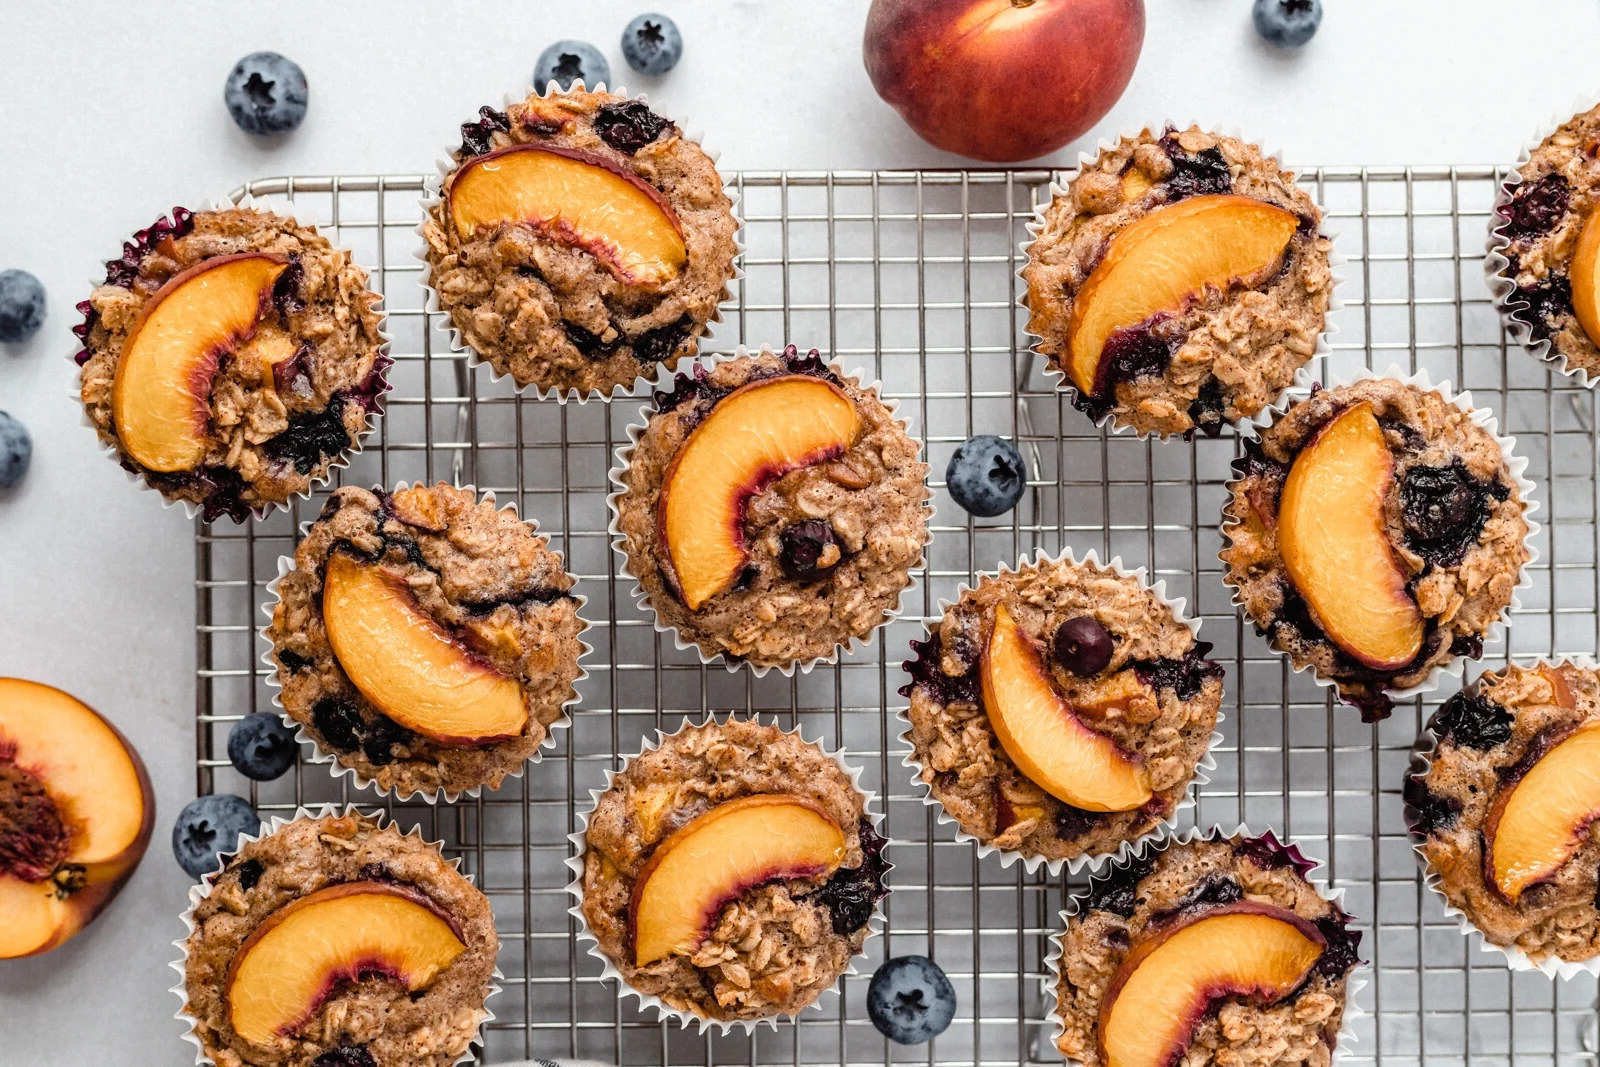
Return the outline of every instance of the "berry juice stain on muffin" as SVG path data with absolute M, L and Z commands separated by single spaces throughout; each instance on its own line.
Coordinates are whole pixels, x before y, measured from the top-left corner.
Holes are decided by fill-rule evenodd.
M 1433 392 L 1390 379 L 1370 379 L 1315 394 L 1287 410 L 1235 463 L 1226 518 L 1225 576 L 1258 629 L 1299 668 L 1310 666 L 1369 718 L 1382 718 L 1391 708 L 1385 690 L 1413 687 L 1456 657 L 1480 655 L 1487 630 L 1509 604 L 1528 556 L 1526 509 L 1498 441 L 1466 412 Z
M 1023 275 L 1028 284 L 1029 330 L 1040 338 L 1037 346 L 1074 386 L 1073 403 L 1097 421 L 1111 415 L 1116 424 L 1159 435 L 1220 432 L 1223 426 L 1253 415 L 1274 399 L 1315 351 L 1331 298 L 1330 242 L 1318 232 L 1321 214 L 1309 196 L 1255 146 L 1195 129 L 1168 129 L 1158 136 L 1148 130 L 1101 153 L 1046 208 Z

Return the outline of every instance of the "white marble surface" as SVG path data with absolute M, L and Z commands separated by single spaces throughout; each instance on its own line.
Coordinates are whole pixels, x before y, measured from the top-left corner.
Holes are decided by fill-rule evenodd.
M 158 789 L 157 833 L 145 863 L 109 913 L 66 947 L 39 960 L 0 964 L 0 1061 L 21 1064 L 185 1063 L 167 967 L 187 881 L 166 847 L 170 818 L 193 792 L 193 552 L 190 523 L 132 485 L 99 451 L 70 399 L 73 304 L 121 236 L 165 210 L 263 174 L 421 172 L 464 117 L 523 81 L 542 46 L 564 35 L 599 41 L 617 71 L 625 71 L 616 38 L 640 4 L 603 0 L 566 4 L 537 0 L 149 3 L 108 0 L 38 3 L 10 0 L 0 8 L 0 138 L 8 194 L 0 208 L 0 267 L 23 266 L 43 278 L 52 299 L 46 327 L 30 345 L 0 350 L 0 404 L 32 427 L 37 451 L 25 486 L 0 498 L 0 670 L 63 685 L 108 713 L 142 750 Z M 1246 0 L 1150 0 L 1145 51 L 1128 93 L 1095 132 L 1105 134 L 1169 117 L 1234 124 L 1303 163 L 1482 163 L 1511 157 L 1538 123 L 1597 89 L 1592 56 L 1600 12 L 1594 1 L 1334 0 L 1318 38 L 1301 54 L 1276 53 L 1253 38 Z M 624 79 L 704 130 L 732 168 L 862 168 L 956 163 L 921 143 L 872 93 L 859 60 L 864 0 L 674 0 L 666 6 L 688 37 L 684 63 L 664 80 Z M 311 79 L 311 113 L 304 127 L 280 143 L 263 146 L 234 129 L 220 101 L 222 80 L 237 56 L 267 47 L 296 57 Z

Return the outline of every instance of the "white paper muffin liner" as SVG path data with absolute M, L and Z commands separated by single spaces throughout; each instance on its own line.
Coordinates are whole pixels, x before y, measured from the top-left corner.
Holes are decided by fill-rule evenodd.
M 1031 248 L 1044 226 L 1044 214 L 1057 197 L 1068 196 L 1069 183 L 1103 154 L 1117 149 L 1124 139 L 1136 139 L 1147 131 L 1152 132 L 1169 127 L 1181 132 L 1193 126 L 1212 134 L 1230 137 L 1261 149 L 1263 157 L 1284 174 L 1293 173 L 1282 161 L 1282 152 L 1268 149 L 1229 124 L 1208 124 L 1191 121 L 1180 124 L 1170 120 L 1161 124 L 1148 124 L 1113 138 L 1100 138 L 1093 152 L 1080 150 L 1077 168 L 1051 178 L 1045 200 L 1034 208 L 1033 218 L 1024 225 L 1029 236 L 1019 244 L 1021 262 L 1015 275 L 1022 282 L 1016 303 L 1027 313 L 1022 321 L 1029 352 L 1039 361 L 1039 371 L 1074 402 L 1081 394 L 1072 377 L 1038 347 L 1044 338 L 1028 328 L 1032 315 L 1028 302 L 1028 286 L 1024 275 Z M 1327 219 L 1321 204 L 1316 205 L 1322 216 L 1318 231 L 1330 241 L 1328 256 L 1330 273 L 1329 302 L 1313 353 L 1297 370 L 1297 374 L 1313 371 L 1331 354 L 1331 338 L 1340 332 L 1334 316 L 1344 305 L 1339 295 L 1346 260 L 1337 249 L 1337 235 L 1324 232 Z M 1091 421 L 1094 427 L 1112 434 L 1130 434 L 1137 440 L 1182 438 L 1184 434 L 1164 434 L 1139 428 L 1117 417 L 1114 409 Z M 1276 399 L 1280 399 L 1294 388 L 1292 381 Z M 1242 419 L 1229 425 L 1241 428 L 1247 420 Z M 1310 196 L 1311 189 L 1296 181 Z M 1089 418 L 1088 413 L 1077 411 L 1082 417 Z
M 1049 936 L 1049 945 L 1045 959 L 1044 996 L 1048 1008 L 1046 1018 L 1051 1051 L 1060 1056 L 1058 1041 L 1066 1027 L 1060 1012 L 1058 992 L 1063 945 L 1062 938 L 1069 919 L 1075 916 L 1086 906 L 1088 896 L 1086 892 L 1070 895 L 1058 917 L 1058 929 Z M 1367 984 L 1364 960 L 1347 973 L 1343 1012 L 1340 1029 L 1331 1050 L 1332 1062 L 1336 1064 L 1349 1057 L 1357 1040 L 1354 1023 L 1366 1014 L 1358 1003 L 1358 994 Z M 1240 823 L 1230 830 L 1217 825 L 1204 829 L 1195 827 L 1165 838 L 1144 841 L 1136 852 L 1117 859 L 1114 866 L 1121 866 L 1136 855 L 1143 857 L 1148 851 L 1162 851 L 1174 844 L 1184 844 L 1221 837 L 1258 837 L 1245 824 Z M 1313 872 L 1324 865 L 1316 861 L 1313 871 L 1303 875 L 1321 896 L 1343 911 L 1344 888 L 1333 889 Z M 1280 843 L 1286 846 L 1296 846 L 1292 838 L 1281 838 Z M 1067 1064 L 1082 1067 L 1082 1061 L 1067 1058 Z M 1375 937 L 1375 929 L 1366 933 Z
M 1423 391 L 1438 393 L 1447 403 L 1470 415 L 1471 419 L 1497 442 L 1508 474 L 1524 504 L 1523 517 L 1528 529 L 1523 543 L 1529 557 L 1520 568 L 1511 599 L 1481 635 L 1485 645 L 1502 639 L 1513 614 L 1523 609 L 1519 593 L 1533 585 L 1532 567 L 1540 557 L 1534 541 L 1542 526 L 1533 517 L 1540 505 L 1533 495 L 1536 486 L 1525 474 L 1529 460 L 1515 451 L 1515 437 L 1499 433 L 1498 419 L 1491 409 L 1474 406 L 1470 391 L 1456 391 L 1446 378 L 1435 384 L 1425 368 L 1409 374 L 1393 363 L 1382 372 L 1363 367 L 1350 377 L 1336 376 L 1325 388 L 1334 389 L 1371 379 L 1394 379 Z M 1288 390 L 1281 399 L 1239 427 L 1242 439 L 1260 440 L 1262 433 L 1307 396 L 1313 383 L 1304 376 L 1300 384 Z M 1432 668 L 1422 681 L 1406 688 L 1387 688 L 1382 691 L 1393 702 L 1436 691 L 1446 677 L 1461 678 L 1470 657 L 1460 654 Z M 1268 647 L 1282 658 L 1295 674 L 1306 674 L 1318 685 L 1333 692 L 1335 700 L 1343 701 L 1337 679 L 1323 677 L 1310 663 L 1297 666 L 1289 655 L 1264 637 Z M 1238 477 L 1230 477 L 1226 484 L 1221 526 L 1222 552 L 1232 546 L 1232 530 L 1244 521 L 1232 512 L 1232 487 Z M 1232 603 L 1249 626 L 1257 625 L 1244 606 L 1241 589 L 1228 579 L 1228 567 L 1224 560 L 1220 579 L 1230 592 Z
M 245 843 L 258 841 L 301 819 L 318 819 L 328 817 L 363 816 L 376 822 L 380 828 L 392 826 L 394 821 L 381 810 L 329 803 L 313 808 L 301 806 L 290 817 L 274 816 L 255 834 L 242 834 L 235 850 L 219 855 L 220 863 L 217 870 L 205 876 L 187 891 L 188 905 L 180 917 L 185 929 L 184 936 L 172 942 L 180 957 L 170 964 L 180 977 L 170 991 L 180 1000 L 180 1007 L 173 1017 L 185 1025 L 184 1040 L 195 1047 L 194 1064 L 198 1067 L 211 1067 L 215 1062 L 206 1054 L 203 1043 L 195 1031 L 198 1020 L 189 1012 L 186 983 L 189 954 L 188 942 L 196 929 L 194 914 L 200 904 L 214 889 L 214 878 Z M 496 1016 L 486 1003 L 501 991 L 500 983 L 504 977 L 497 964 L 492 974 L 480 1013 L 476 1036 L 454 1063 L 459 1064 L 477 1063 L 475 1047 L 482 1047 L 487 1026 Z M 416 827 L 403 835 L 431 845 L 451 868 L 460 872 L 462 858 L 445 859 L 442 854 L 443 841 L 427 842 L 422 836 L 420 827 Z M 462 873 L 469 884 L 476 885 L 473 875 Z
M 687 717 L 670 734 L 659 729 L 644 740 L 638 752 L 622 761 L 622 768 L 606 770 L 605 788 L 590 790 L 591 804 L 579 816 L 579 830 L 568 835 L 573 852 L 565 862 L 573 876 L 566 888 L 575 903 L 567 910 L 577 923 L 577 940 L 586 941 L 588 954 L 601 962 L 600 980 L 615 982 L 619 1001 L 634 997 L 642 1013 L 653 1013 L 659 1022 L 676 1022 L 681 1030 L 693 1025 L 701 1035 L 710 1032 L 725 1035 L 738 1029 L 748 1036 L 764 1025 L 777 1031 L 780 1020 L 798 1022 L 800 1015 L 814 1008 L 820 1011 L 825 997 L 836 996 L 845 977 L 859 974 L 856 963 L 866 955 L 866 945 L 884 929 L 882 898 L 875 902 L 862 948 L 853 955 L 830 987 L 795 1013 L 769 1015 L 758 1019 L 720 1020 L 671 1007 L 658 997 L 635 989 L 602 950 L 583 912 L 583 902 L 587 828 L 603 794 L 609 791 L 624 768 L 688 728 L 735 721 L 761 722 L 773 716 L 730 712 L 720 716 L 713 711 L 700 720 Z M 865 767 L 849 765 L 844 748 L 829 749 L 819 741 L 808 740 L 798 724 L 786 732 L 835 761 L 849 775 L 856 793 L 862 797 L 863 816 L 870 820 L 875 831 L 881 834 L 883 813 L 873 810 L 877 795 L 860 783 Z M 896 842 L 885 837 L 882 853 L 886 877 L 895 867 L 888 857 Z
M 640 407 L 637 420 L 627 427 L 627 442 L 616 449 L 608 478 L 613 491 L 607 497 L 609 516 L 608 530 L 617 563 L 617 577 L 631 581 L 633 599 L 641 611 L 648 613 L 655 631 L 672 639 L 677 650 L 693 651 L 706 666 L 721 666 L 733 673 L 746 668 L 760 678 L 773 669 L 787 677 L 811 671 L 819 665 L 837 664 L 842 654 L 866 647 L 877 634 L 902 615 L 906 597 L 915 584 L 913 573 L 925 560 L 935 513 L 934 497 L 930 490 L 924 502 L 923 558 L 907 568 L 907 583 L 901 590 L 893 607 L 867 632 L 835 645 L 831 651 L 815 658 L 784 664 L 757 664 L 747 660 L 734 660 L 720 652 L 709 652 L 663 620 L 631 566 L 626 535 L 620 530 L 620 501 L 627 491 L 625 476 L 633 454 L 656 408 L 653 398 Z M 925 453 L 926 445 L 913 433 L 911 416 L 900 417 L 899 401 L 883 396 L 882 380 L 869 378 L 862 368 L 845 373 L 825 354 L 822 361 L 843 378 L 874 394 L 903 432 Z M 679 364 L 676 374 L 693 374 L 696 367 L 710 367 L 775 350 L 765 347 L 753 351 L 741 344 L 733 354 L 724 356 L 702 355 Z M 670 388 L 670 379 L 661 383 L 662 388 Z
M 1441 880 L 1421 849 L 1427 835 L 1415 831 L 1417 811 L 1408 800 L 1404 807 L 1407 830 L 1425 885 L 1435 895 L 1446 916 L 1455 921 L 1463 936 L 1476 943 L 1483 952 L 1498 955 L 1511 971 L 1537 972 L 1553 979 L 1569 979 L 1579 975 L 1600 976 L 1600 954 L 1583 961 L 1567 961 L 1555 956 L 1538 962 L 1514 945 L 1501 945 L 1490 942 L 1466 913 L 1450 903 L 1442 888 Z M 1430 717 L 1413 745 L 1406 780 L 1422 780 L 1429 771 L 1439 737 L 1435 729 L 1437 710 Z M 1574 654 L 1513 660 L 1509 665 L 1527 667 L 1571 665 L 1590 670 L 1600 670 L 1600 662 L 1590 656 Z M 1473 692 L 1482 681 L 1481 675 L 1471 683 L 1463 686 L 1463 692 Z M 1496 666 L 1495 673 L 1505 669 Z
M 402 792 L 382 786 L 353 767 L 340 762 L 336 754 L 321 746 L 305 725 L 292 717 L 284 707 L 270 630 L 276 607 L 281 600 L 281 584 L 285 576 L 296 568 L 293 553 L 277 558 L 277 575 L 266 585 L 267 598 L 261 606 L 267 620 L 257 632 L 266 646 L 260 655 L 265 680 L 271 691 L 271 701 L 287 728 L 295 732 L 296 740 L 312 750 L 307 763 L 326 764 L 334 778 L 347 777 L 356 788 L 369 789 L 381 797 L 391 797 L 403 801 L 418 797 L 430 804 L 457 802 L 461 797 L 479 798 L 485 788 L 482 784 L 462 790 L 437 789 Z M 542 762 L 546 749 L 554 749 L 557 743 L 556 732 L 571 726 L 571 711 L 580 701 L 578 686 L 590 676 L 584 662 L 594 649 L 581 636 L 591 625 L 582 613 L 589 599 L 575 585 L 571 594 L 576 601 L 576 612 L 582 627 L 579 638 L 578 673 L 572 683 L 573 694 L 562 704 L 560 715 L 547 726 L 545 736 L 537 751 L 506 775 L 499 788 L 503 788 L 506 781 L 522 777 L 529 766 Z M 509 511 L 539 534 L 539 521 L 518 515 L 516 501 L 510 501 L 497 510 Z M 481 502 L 498 503 L 493 489 L 479 492 L 473 484 L 455 487 L 473 493 Z M 314 520 L 301 522 L 296 539 L 296 549 L 310 530 Z M 387 492 L 395 493 L 415 485 L 426 488 L 426 484 L 401 481 Z M 565 570 L 565 555 L 547 544 L 547 549 L 556 555 Z
M 380 299 L 373 305 L 379 316 L 378 331 L 380 339 L 376 361 L 383 385 L 374 397 L 372 410 L 367 413 L 365 425 L 356 444 L 343 450 L 329 465 L 325 474 L 310 481 L 306 489 L 283 500 L 251 507 L 251 517 L 259 520 L 300 500 L 309 500 L 314 492 L 332 482 L 337 471 L 347 468 L 364 447 L 385 410 L 385 399 L 393 387 L 388 377 L 393 366 L 384 295 L 372 287 L 371 271 L 368 275 L 368 290 Z M 116 446 L 103 440 L 83 403 L 81 392 L 81 368 L 74 359 L 75 373 L 67 394 L 79 410 L 81 423 L 93 434 L 99 450 L 116 464 L 130 482 L 159 496 L 165 509 L 180 507 L 191 522 L 202 515 L 202 506 L 194 501 L 169 497 L 149 482 L 142 471 L 132 471 L 123 466 L 123 456 Z M 281 196 L 257 197 L 250 194 L 237 194 L 199 201 L 195 207 L 185 209 L 195 213 L 243 209 L 265 212 L 299 221 L 293 202 Z M 90 292 L 104 284 L 104 278 L 91 277 L 88 286 Z M 224 514 L 209 521 L 214 523 L 229 517 Z M 322 234 L 322 227 L 305 221 L 306 226 L 313 226 Z M 79 343 L 74 350 L 83 350 L 87 345 Z M 342 246 L 334 244 L 336 250 L 345 250 Z
M 418 223 L 414 230 L 418 243 L 413 256 L 421 265 L 420 281 L 427 294 L 425 313 L 429 320 L 439 314 L 450 334 L 450 351 L 465 354 L 469 367 L 483 366 L 495 384 L 507 380 L 520 396 L 541 400 L 553 399 L 564 405 L 571 399 L 582 405 L 593 399 L 606 404 L 618 397 L 645 396 L 671 378 L 675 371 L 661 364 L 629 383 L 619 383 L 608 390 L 593 388 L 583 392 L 574 387 L 559 389 L 535 383 L 519 384 L 511 373 L 498 370 L 464 339 L 450 314 L 442 308 L 432 281 L 424 228 L 432 208 L 441 200 L 446 180 L 459 168 L 452 154 L 459 145 L 446 144 L 435 161 L 436 173 L 427 180 L 420 203 Z M 734 306 L 733 284 L 744 277 L 743 265 L 745 250 L 738 189 L 722 179 L 735 227 L 731 277 L 725 282 L 717 305 L 696 338 L 695 351 L 677 361 L 677 370 L 690 365 L 698 355 L 705 354 L 715 326 L 723 321 L 723 311 Z M 545 98 L 586 90 L 585 82 L 578 78 L 564 88 L 552 80 L 541 95 L 528 84 L 520 92 L 503 94 L 500 111 L 536 95 Z M 671 119 L 682 132 L 683 138 L 696 144 L 716 165 L 721 153 L 705 145 L 702 132 L 681 119 Z M 610 88 L 601 80 L 589 92 L 606 92 L 648 103 L 646 94 L 633 95 L 622 85 Z
M 1505 332 L 1531 356 L 1545 362 L 1558 372 L 1585 387 L 1592 388 L 1600 381 L 1600 372 L 1591 372 L 1570 362 L 1566 354 L 1557 351 L 1548 339 L 1536 340 L 1527 324 L 1514 318 L 1512 312 L 1526 308 L 1525 302 L 1515 296 L 1516 285 L 1506 252 L 1511 242 L 1504 231 L 1508 221 L 1500 213 L 1522 181 L 1521 172 L 1529 162 L 1532 154 L 1554 131 L 1577 116 L 1596 107 L 1595 96 L 1576 97 L 1570 111 L 1552 115 L 1522 147 L 1511 173 L 1498 186 L 1487 224 L 1484 267 L 1485 278 Z
M 911 738 L 911 725 L 908 701 L 897 709 L 896 716 L 905 730 L 897 736 L 903 747 L 901 765 L 910 771 L 910 785 L 925 807 L 933 808 L 938 823 L 953 826 L 956 841 L 973 844 L 978 857 L 996 856 L 1004 869 L 1019 862 L 1030 875 L 1043 865 L 1053 879 L 1064 869 L 1071 875 L 1084 869 L 1097 870 L 1109 861 L 1120 861 L 1135 852 L 1144 841 L 1161 839 L 1169 835 L 1182 813 L 1195 805 L 1198 791 L 1210 782 L 1210 772 L 1216 769 L 1215 751 L 1224 739 L 1219 729 L 1225 718 L 1221 705 L 1204 754 L 1195 767 L 1180 801 L 1167 817 L 1141 835 L 1123 842 L 1115 851 L 1052 859 L 1014 849 L 1001 849 L 967 832 L 933 793 L 930 783 L 924 782 Z M 1070 546 L 1051 556 L 1040 549 L 1014 565 L 999 561 L 992 573 L 981 574 L 976 583 L 959 585 L 956 598 L 939 600 L 930 629 L 937 627 L 939 619 L 967 593 L 989 578 L 1066 562 L 1076 566 L 1108 568 L 1121 578 L 1132 580 L 1152 594 L 1198 641 L 1201 622 L 1186 615 L 1186 599 L 1167 597 L 1164 579 L 1150 585 L 1147 568 L 1127 569 L 1119 556 L 1102 565 L 1097 552 L 1091 548 L 1080 560 Z

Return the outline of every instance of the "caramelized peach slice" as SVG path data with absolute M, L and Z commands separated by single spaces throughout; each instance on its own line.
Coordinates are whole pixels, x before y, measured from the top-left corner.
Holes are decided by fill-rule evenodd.
M 605 265 L 618 280 L 628 285 L 659 286 L 677 276 L 687 263 L 687 251 L 678 221 L 668 202 L 649 184 L 602 156 L 579 150 L 532 144 L 506 147 L 472 159 L 454 176 L 447 193 L 453 226 L 464 238 L 504 224 L 529 226 L 547 238 L 581 249 Z
M 1484 824 L 1485 879 L 1513 906 L 1527 888 L 1554 877 L 1584 842 L 1595 819 L 1600 816 L 1600 722 L 1589 722 L 1551 745 L 1516 777 L 1500 785 Z
M 1214 1002 L 1223 998 L 1248 998 L 1265 1006 L 1276 1002 L 1300 986 L 1324 949 L 1325 940 L 1314 924 L 1286 909 L 1243 900 L 1176 923 L 1140 942 L 1123 960 L 1101 1000 L 1099 1035 L 1101 1061 L 1109 1067 L 1165 1067 L 1181 1060 L 1196 1027 Z
M 1253 285 L 1276 270 L 1300 220 L 1290 211 L 1252 198 L 1229 194 L 1192 197 L 1144 216 L 1117 234 L 1077 296 L 1069 329 L 1068 370 L 1079 390 L 1098 396 L 1105 389 L 1106 343 L 1116 331 L 1139 325 L 1158 313 L 1179 311 L 1209 288 L 1225 289 L 1234 285 Z
M 659 525 L 682 601 L 693 611 L 734 583 L 747 561 L 743 529 L 745 503 L 773 481 L 792 470 L 822 462 L 852 447 L 863 430 L 860 416 L 852 400 L 833 383 L 807 375 L 788 375 L 746 384 L 725 397 L 691 433 L 668 470 L 661 490 Z
M 1421 649 L 1425 624 L 1385 530 L 1384 501 L 1393 479 L 1393 459 L 1370 404 L 1353 404 L 1320 429 L 1295 460 L 1283 488 L 1278 517 L 1280 550 L 1288 575 L 1326 636 L 1357 661 L 1376 670 L 1396 670 L 1411 662 Z
M 1147 773 L 1138 757 L 1123 750 L 1112 738 L 1088 727 L 1052 684 L 1041 657 L 1003 603 L 995 608 L 992 632 L 979 664 L 983 707 L 1006 753 L 1028 779 L 1063 802 L 1089 811 L 1124 811 L 1139 808 L 1152 797 Z
M 207 259 L 172 278 L 146 303 L 123 348 L 112 386 L 112 416 L 121 443 L 136 462 L 153 471 L 172 472 L 194 469 L 205 457 L 210 437 L 210 393 L 220 360 L 253 333 L 273 286 L 287 262 L 283 257 L 256 252 Z
M 1573 309 L 1583 331 L 1593 343 L 1600 345 L 1600 272 L 1597 268 L 1600 252 L 1600 211 L 1592 211 L 1587 218 L 1574 251 L 1569 274 Z
M 380 565 L 362 562 L 337 550 L 328 558 L 321 609 L 329 640 L 342 669 L 365 698 L 396 723 L 442 744 L 466 746 L 487 744 L 519 735 L 527 721 L 527 710 L 519 681 L 502 673 L 460 643 L 419 607 L 404 582 Z
M 15 800 L 14 813 L 28 825 L 8 825 L 0 818 L 0 835 L 7 847 L 0 854 L 0 959 L 39 954 L 61 945 L 90 923 L 113 898 L 144 855 L 153 825 L 154 801 L 148 776 L 140 759 L 119 732 L 93 710 L 59 689 L 19 678 L 0 678 L 0 784 Z M 21 803 L 25 794 L 39 800 L 42 789 L 42 809 Z
M 267 916 L 240 947 L 229 966 L 225 992 L 231 1024 L 240 1038 L 252 1044 L 269 1045 L 278 1035 L 291 1035 L 343 986 L 373 976 L 386 976 L 411 993 L 426 989 L 466 948 L 453 925 L 419 891 L 388 883 L 357 881 L 326 887 L 294 901 Z
M 810 800 L 786 794 L 749 795 L 720 805 L 679 828 L 659 844 L 635 882 L 629 909 L 631 937 L 636 965 L 641 967 L 671 955 L 695 951 L 724 905 L 752 887 L 777 880 L 819 876 L 837 869 L 845 857 L 845 838 L 841 828 Z

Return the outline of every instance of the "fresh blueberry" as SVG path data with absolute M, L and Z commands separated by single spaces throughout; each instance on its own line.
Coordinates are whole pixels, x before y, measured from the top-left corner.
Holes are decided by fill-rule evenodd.
M 539 55 L 534 71 L 533 81 L 535 92 L 543 94 L 550 83 L 554 82 L 558 90 L 568 88 L 574 81 L 582 80 L 587 88 L 594 89 L 598 84 L 610 82 L 609 63 L 594 46 L 582 41 L 567 38 L 549 46 Z
M 227 746 L 229 759 L 237 770 L 249 778 L 260 781 L 268 781 L 281 777 L 295 762 L 298 750 L 294 733 L 286 727 L 278 716 L 263 712 L 255 712 L 248 715 L 233 726 L 229 733 Z
M 1088 616 L 1078 616 L 1067 620 L 1058 627 L 1053 639 L 1054 652 L 1058 663 L 1066 670 L 1078 676 L 1087 677 L 1099 674 L 1110 662 L 1115 647 L 1112 636 L 1103 624 Z
M 31 436 L 23 424 L 4 411 L 0 411 L 0 489 L 13 487 L 22 480 L 30 463 L 32 448 Z
M 1322 17 L 1322 0 L 1254 0 L 1253 19 L 1256 31 L 1268 41 L 1281 47 L 1298 47 L 1304 45 L 1315 35 Z
M 46 304 L 44 287 L 37 277 L 26 271 L 14 269 L 0 271 L 0 342 L 12 343 L 26 341 L 40 328 L 45 316 Z
M 683 45 L 681 34 L 673 20 L 659 13 L 647 13 L 635 17 L 622 32 L 621 47 L 624 58 L 632 69 L 642 74 L 653 76 L 663 75 L 672 69 L 681 58 Z
M 238 61 L 228 76 L 224 92 L 225 103 L 235 123 L 249 134 L 264 135 L 286 132 L 297 128 L 305 117 L 308 100 L 308 89 L 304 72 L 296 63 L 275 52 L 255 52 Z
M 957 504 L 972 514 L 983 517 L 997 516 L 1011 509 L 1020 498 L 1026 485 L 1026 470 L 1018 450 L 1008 441 L 995 435 L 979 435 L 969 439 L 956 449 L 946 470 L 947 485 Z
M 928 957 L 911 955 L 889 959 L 873 973 L 867 995 L 867 1007 L 870 1018 L 879 1031 L 895 1042 L 906 1045 L 925 1043 L 943 1032 L 953 1019 L 956 1005 L 955 991 L 943 970 Z
M 218 870 L 220 853 L 230 853 L 236 851 L 240 834 L 256 832 L 260 826 L 259 816 L 245 799 L 232 794 L 213 794 L 199 797 L 189 802 L 180 812 L 172 830 L 172 846 L 179 865 L 193 877 L 198 878 Z

